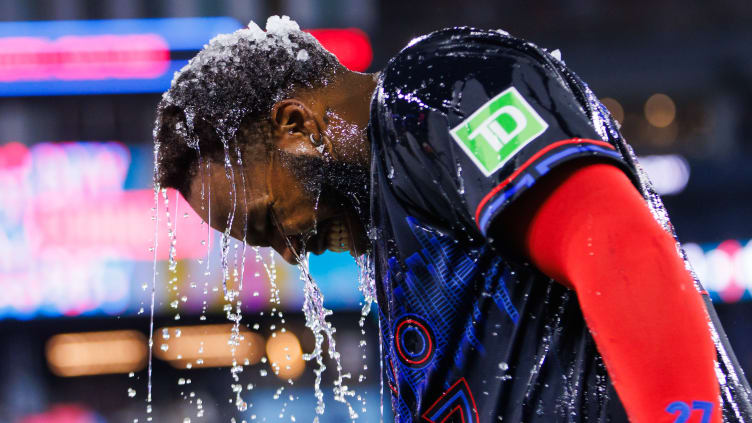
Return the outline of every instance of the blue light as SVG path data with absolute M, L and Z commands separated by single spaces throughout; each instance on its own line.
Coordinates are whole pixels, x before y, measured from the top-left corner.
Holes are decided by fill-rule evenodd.
M 162 92 L 168 89 L 174 73 L 186 64 L 187 60 L 169 60 L 165 67 L 167 57 L 156 59 L 164 71 L 155 76 L 111 75 L 105 74 L 98 78 L 92 78 L 86 74 L 88 63 L 71 63 L 75 66 L 80 66 L 84 71 L 80 78 L 60 77 L 46 60 L 51 57 L 55 60 L 65 60 L 59 57 L 75 57 L 75 54 L 68 56 L 54 50 L 54 43 L 62 37 L 71 36 L 81 37 L 147 35 L 158 37 L 164 51 L 164 43 L 170 52 L 199 50 L 216 34 L 233 32 L 241 27 L 240 22 L 228 17 L 207 17 L 203 18 L 176 18 L 68 21 L 10 22 L 0 23 L 0 42 L 25 43 L 17 37 L 30 37 L 30 46 L 35 42 L 47 42 L 53 45 L 53 53 L 40 50 L 37 57 L 35 52 L 27 53 L 22 49 L 13 51 L 0 51 L 0 79 L 5 79 L 0 85 L 0 97 L 63 95 L 96 94 L 117 94 Z M 52 66 L 71 66 L 66 62 L 54 62 Z M 99 64 L 95 61 L 90 65 L 95 70 Z M 110 66 L 121 62 L 105 62 Z M 4 61 L 3 54 L 10 55 Z
M 163 37 L 169 44 L 171 50 L 198 50 L 214 36 L 221 33 L 233 32 L 241 27 L 238 21 L 229 17 L 201 17 L 197 18 L 167 18 L 64 21 L 0 22 L 0 37 L 44 37 L 52 39 L 68 35 L 77 35 L 81 36 L 111 34 L 115 35 L 134 34 L 157 34 Z
M 66 81 L 56 80 L 34 81 L 23 81 L 7 83 L 0 82 L 0 97 L 31 96 L 76 95 L 105 94 L 124 94 L 158 92 L 166 91 L 169 87 L 174 73 L 183 67 L 188 62 L 184 60 L 171 60 L 169 68 L 165 73 L 156 78 L 145 79 L 141 78 L 127 79 L 111 79 Z

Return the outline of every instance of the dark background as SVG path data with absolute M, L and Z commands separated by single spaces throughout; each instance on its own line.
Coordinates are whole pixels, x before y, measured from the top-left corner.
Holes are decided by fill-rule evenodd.
M 685 159 L 691 172 L 687 186 L 681 193 L 663 196 L 681 240 L 701 244 L 706 250 L 725 240 L 737 240 L 744 245 L 752 238 L 752 168 L 749 164 L 752 159 L 752 2 L 745 0 L 686 1 L 670 0 L 637 1 L 557 0 L 527 1 L 385 0 L 216 0 L 0 0 L 0 21 L 106 19 L 156 17 L 231 16 L 244 23 L 252 19 L 262 25 L 270 14 L 288 14 L 304 28 L 355 27 L 364 30 L 371 39 L 375 56 L 369 71 L 377 71 L 414 37 L 445 27 L 462 25 L 505 30 L 549 49 L 560 48 L 564 61 L 587 82 L 599 97 L 616 99 L 623 109 L 622 131 L 639 156 L 677 154 Z M 73 380 L 58 379 L 47 370 L 42 352 L 45 339 L 57 332 L 128 327 L 145 328 L 145 319 L 82 318 L 26 321 L 0 320 L 0 422 L 14 421 L 24 415 L 43 412 L 54 404 L 73 402 L 87 404 L 99 413 L 101 421 L 131 421 L 141 407 L 125 401 L 126 376 L 102 376 Z M 130 145 L 149 147 L 158 94 L 130 94 L 40 97 L 0 98 L 0 144 L 14 140 L 29 145 L 42 141 L 73 140 L 117 140 Z M 741 301 L 715 303 L 743 367 L 752 372 L 752 345 L 747 335 L 752 327 L 752 308 L 747 300 L 752 277 L 747 269 L 736 282 L 747 289 Z M 646 100 L 657 92 L 672 98 L 677 114 L 668 126 L 660 128 L 650 124 L 643 113 Z M 214 385 L 228 387 L 227 372 L 205 370 L 195 377 L 194 386 L 210 392 Z M 181 404 L 174 386 L 165 382 L 159 402 Z M 230 413 L 224 393 L 215 396 L 216 416 Z M 160 379 L 175 379 L 169 369 L 155 369 Z M 748 269 L 752 255 L 746 254 L 735 266 Z M 28 380 L 38 381 L 31 391 L 23 387 Z M 177 412 L 162 421 L 170 421 L 181 413 Z M 300 416 L 305 422 L 312 416 Z

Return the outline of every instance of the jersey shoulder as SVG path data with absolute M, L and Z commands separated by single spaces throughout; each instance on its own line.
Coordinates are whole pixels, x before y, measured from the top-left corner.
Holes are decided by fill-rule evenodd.
M 462 215 L 484 234 L 498 213 L 556 165 L 581 157 L 596 157 L 608 160 L 631 173 L 622 151 L 621 138 L 607 113 L 587 87 L 560 60 L 534 44 L 502 32 L 464 28 L 451 28 L 420 37 L 412 42 L 391 60 L 382 73 L 373 99 L 371 121 L 372 152 L 387 173 L 400 176 L 388 183 L 399 189 L 405 202 L 413 202 L 420 191 L 431 192 L 442 201 L 429 199 L 418 204 L 430 214 L 437 214 L 444 209 L 461 209 L 447 219 Z
M 532 70 L 538 73 L 552 75 L 564 86 L 565 82 L 556 71 L 556 67 L 551 61 L 552 57 L 544 50 L 525 40 L 513 37 L 501 30 L 482 30 L 466 27 L 459 27 L 440 30 L 414 39 L 391 59 L 380 75 L 379 94 L 380 105 L 387 108 L 432 106 L 444 110 L 451 100 L 459 85 L 471 80 L 480 83 L 487 92 L 492 92 L 497 85 L 509 83 L 513 73 L 528 73 Z

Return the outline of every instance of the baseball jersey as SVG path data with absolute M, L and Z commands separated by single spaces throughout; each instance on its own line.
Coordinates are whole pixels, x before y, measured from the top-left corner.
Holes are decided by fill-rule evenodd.
M 583 318 L 575 293 L 549 278 L 512 251 L 504 251 L 504 235 L 491 228 L 501 212 L 552 169 L 573 159 L 598 160 L 617 165 L 641 188 L 640 175 L 612 119 L 588 89 L 558 58 L 533 45 L 500 32 L 455 27 L 416 39 L 391 60 L 382 73 L 372 100 L 369 133 L 372 150 L 371 222 L 385 386 L 390 392 L 395 421 L 464 422 L 627 422 L 626 415 Z

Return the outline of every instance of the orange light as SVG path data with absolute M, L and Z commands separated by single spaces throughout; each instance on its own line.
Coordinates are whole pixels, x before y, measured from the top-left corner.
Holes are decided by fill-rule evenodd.
M 651 125 L 659 128 L 663 128 L 669 126 L 674 121 L 676 113 L 676 108 L 672 99 L 664 94 L 658 93 L 651 96 L 646 102 L 644 108 L 645 117 Z
M 62 377 L 68 377 L 103 374 L 126 373 L 141 370 L 146 364 L 148 348 L 145 336 L 140 332 L 133 330 L 59 334 L 49 339 L 46 345 L 46 354 L 48 365 L 53 373 Z
M 235 348 L 234 357 L 230 342 L 233 324 L 217 324 L 215 325 L 207 325 L 159 328 L 155 331 L 154 340 L 154 353 L 157 358 L 167 361 L 173 367 L 182 369 L 204 367 L 218 367 L 233 366 L 233 359 L 238 364 L 254 364 L 260 361 L 264 350 L 264 338 L 241 325 L 238 342 Z
M 293 334 L 289 332 L 276 332 L 267 340 L 266 349 L 267 356 L 275 373 L 279 378 L 284 380 L 297 378 L 301 375 L 305 368 L 305 363 L 302 357 L 302 350 L 298 338 Z

